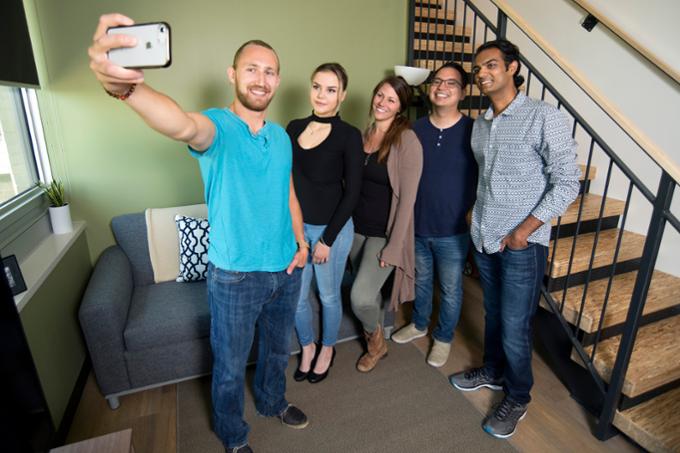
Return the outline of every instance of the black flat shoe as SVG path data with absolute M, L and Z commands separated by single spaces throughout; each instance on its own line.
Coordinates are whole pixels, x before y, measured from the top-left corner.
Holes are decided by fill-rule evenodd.
M 310 371 L 306 372 L 300 371 L 299 366 L 294 373 L 293 377 L 295 381 L 299 382 L 303 381 L 307 379 L 310 372 L 314 368 L 316 360 L 320 351 L 320 346 L 315 342 L 315 351 L 314 356 L 310 365 Z M 300 352 L 299 359 L 300 363 L 302 359 L 302 352 Z
M 333 351 L 331 360 L 329 365 L 326 371 L 322 373 L 318 374 L 313 371 L 313 366 L 308 373 L 307 380 L 311 383 L 317 383 L 322 381 L 328 376 L 330 368 L 333 366 L 334 359 L 336 354 L 336 350 L 333 346 Z

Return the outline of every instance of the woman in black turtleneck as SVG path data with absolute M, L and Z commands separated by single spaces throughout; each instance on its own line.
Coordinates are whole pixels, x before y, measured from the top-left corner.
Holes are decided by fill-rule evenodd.
M 295 190 L 303 213 L 305 237 L 311 248 L 310 261 L 303 270 L 301 291 L 296 314 L 296 329 L 302 349 L 300 364 L 294 375 L 294 380 L 301 381 L 306 379 L 313 383 L 319 382 L 326 377 L 335 353 L 335 345 L 342 315 L 341 291 L 340 287 L 348 255 L 351 248 L 354 233 L 351 215 L 359 198 L 363 164 L 362 140 L 360 131 L 342 120 L 338 114 L 339 107 L 346 96 L 347 76 L 343 67 L 337 63 L 324 63 L 312 73 L 310 96 L 313 112 L 309 117 L 291 121 L 287 128 L 293 147 L 293 177 Z M 322 339 L 320 349 L 315 342 L 309 298 L 312 276 L 315 276 L 322 308 Z

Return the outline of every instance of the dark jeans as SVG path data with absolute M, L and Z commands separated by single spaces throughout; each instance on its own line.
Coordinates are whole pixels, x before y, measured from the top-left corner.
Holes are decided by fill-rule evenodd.
M 301 270 L 296 269 L 291 276 L 284 272 L 235 272 L 219 269 L 210 263 L 208 267 L 207 283 L 211 320 L 210 338 L 213 356 L 212 391 L 214 430 L 225 446 L 231 448 L 246 444 L 249 426 L 243 419 L 245 374 L 246 364 L 253 341 L 256 325 L 258 334 L 258 352 L 253 390 L 257 412 L 265 416 L 279 415 L 288 405 L 285 396 L 285 371 L 288 363 L 290 342 L 300 285 Z
M 542 279 L 545 271 L 548 247 L 537 244 L 530 244 L 527 248 L 517 251 L 506 247 L 504 251 L 491 254 L 481 253 L 475 250 L 474 254 L 484 295 L 485 319 L 484 366 L 492 377 L 504 377 L 504 391 L 508 398 L 517 403 L 525 404 L 530 401 L 530 391 L 533 385 L 533 378 L 531 365 L 532 347 L 532 323 L 538 303 Z

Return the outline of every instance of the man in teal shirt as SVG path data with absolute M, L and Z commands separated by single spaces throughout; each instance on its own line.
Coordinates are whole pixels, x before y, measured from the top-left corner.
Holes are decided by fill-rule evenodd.
M 109 95 L 123 101 L 142 117 L 149 126 L 168 137 L 188 144 L 191 154 L 198 159 L 204 183 L 211 232 L 207 285 L 211 316 L 210 336 L 214 362 L 212 384 L 214 429 L 229 452 L 251 453 L 247 438 L 249 428 L 243 417 L 245 366 L 258 324 L 258 357 L 254 385 L 256 408 L 261 415 L 278 417 L 284 425 L 303 429 L 308 423 L 305 413 L 285 400 L 285 373 L 297 299 L 300 286 L 300 271 L 307 259 L 308 247 L 304 239 L 302 217 L 291 179 L 292 156 L 290 140 L 282 127 L 265 121 L 266 110 L 279 84 L 279 60 L 273 49 L 263 41 L 248 41 L 238 49 L 227 75 L 235 88 L 236 99 L 228 109 L 208 109 L 201 113 L 186 113 L 170 98 L 145 84 L 142 71 L 122 68 L 110 62 L 106 53 L 113 48 L 134 46 L 134 39 L 123 35 L 106 36 L 108 27 L 133 24 L 133 20 L 118 14 L 102 15 L 89 52 L 93 71 Z

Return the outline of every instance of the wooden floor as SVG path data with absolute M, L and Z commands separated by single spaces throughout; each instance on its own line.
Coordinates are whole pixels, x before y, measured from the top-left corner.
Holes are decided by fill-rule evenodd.
M 567 391 L 539 356 L 535 355 L 533 363 L 535 383 L 532 393 L 532 401 L 527 415 L 510 441 L 519 451 L 526 452 L 562 451 L 567 452 L 612 452 L 623 453 L 641 450 L 621 434 L 605 442 L 598 441 L 590 432 L 590 425 L 594 421 L 579 404 L 571 399 Z M 122 397 L 120 408 L 114 411 L 110 410 L 97 388 L 92 375 L 87 383 L 72 426 L 67 441 L 72 442 L 128 428 L 133 429 L 133 442 L 137 453 L 170 453 L 176 451 L 176 426 L 177 420 L 176 385 L 170 385 L 160 388 Z M 464 307 L 451 355 L 447 364 L 439 370 L 446 376 L 481 362 L 483 322 L 481 291 L 476 281 L 466 278 Z M 464 394 L 480 412 L 480 421 L 500 394 L 485 389 Z M 425 354 L 429 346 L 429 338 L 425 337 L 416 341 L 416 345 L 423 353 L 423 366 L 430 366 L 425 363 Z M 408 303 L 397 317 L 397 325 L 403 325 L 410 316 L 410 307 Z

